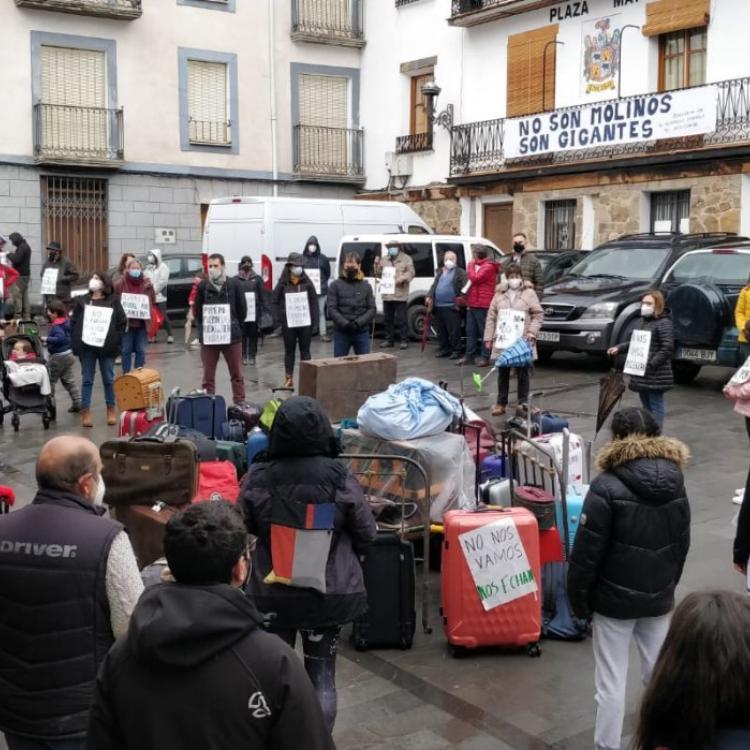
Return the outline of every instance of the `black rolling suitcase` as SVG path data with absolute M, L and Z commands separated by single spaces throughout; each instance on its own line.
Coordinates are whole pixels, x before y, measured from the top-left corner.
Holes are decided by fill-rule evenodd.
M 411 648 L 416 626 L 415 583 L 416 577 L 414 551 L 411 542 L 402 540 L 396 532 L 379 532 L 375 542 L 360 555 L 368 598 L 368 611 L 353 623 L 352 642 L 357 650 L 391 647 L 405 649 Z

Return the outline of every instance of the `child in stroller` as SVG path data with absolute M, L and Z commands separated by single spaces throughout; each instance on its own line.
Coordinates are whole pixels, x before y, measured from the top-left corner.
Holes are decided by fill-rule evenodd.
M 50 423 L 56 416 L 49 375 L 44 358 L 41 339 L 36 335 L 29 333 L 20 324 L 19 332 L 5 337 L 0 346 L 0 361 L 2 361 L 2 392 L 8 403 L 0 408 L 0 424 L 2 424 L 6 413 L 12 413 L 12 424 L 15 431 L 19 430 L 21 416 L 27 414 L 41 414 L 45 430 L 49 428 Z

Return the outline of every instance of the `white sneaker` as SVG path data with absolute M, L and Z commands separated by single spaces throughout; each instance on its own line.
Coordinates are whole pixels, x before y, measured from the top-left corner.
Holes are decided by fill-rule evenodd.
M 170 344 L 174 343 L 174 339 L 173 336 L 169 335 L 167 339 L 167 343 Z
M 732 503 L 736 505 L 742 505 L 744 498 L 745 490 L 746 489 L 742 488 L 737 489 L 733 498 L 732 499 Z

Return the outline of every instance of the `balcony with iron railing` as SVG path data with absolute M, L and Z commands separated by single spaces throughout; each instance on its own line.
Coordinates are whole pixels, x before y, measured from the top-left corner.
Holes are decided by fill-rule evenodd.
M 402 154 L 424 152 L 433 150 L 433 133 L 431 129 L 430 131 L 402 136 L 397 137 L 396 142 L 396 154 Z
M 363 0 L 292 0 L 292 23 L 291 36 L 294 41 L 299 41 L 357 47 L 361 47 L 365 45 L 363 26 Z
M 469 27 L 520 13 L 525 8 L 519 7 L 525 0 L 452 0 L 450 25 Z M 528 6 L 525 10 L 536 10 L 547 6 L 559 4 L 560 0 L 538 0 L 532 6 Z
M 563 149 L 534 155 L 511 158 L 506 156 L 504 147 L 506 119 L 500 118 L 456 125 L 451 128 L 451 150 L 450 173 L 451 178 L 524 172 L 529 169 L 551 171 L 563 169 L 573 165 L 589 165 L 593 168 L 601 168 L 609 162 L 663 157 L 684 158 L 687 154 L 694 158 L 702 152 L 710 153 L 720 149 L 743 146 L 750 150 L 750 77 L 710 84 L 718 88 L 718 99 L 716 125 L 713 131 L 705 134 L 663 139 L 656 139 L 576 149 Z M 592 105 L 579 105 L 554 110 L 560 122 L 566 113 L 574 113 Z M 626 107 L 629 100 L 636 100 L 639 96 L 630 96 L 601 103 L 621 104 Z
M 52 11 L 70 13 L 81 15 L 98 16 L 117 19 L 131 20 L 142 16 L 142 0 L 15 0 L 17 6 Z
M 231 147 L 231 121 L 217 120 L 198 120 L 191 117 L 188 120 L 188 138 L 191 145 L 214 146 L 220 146 Z
M 34 156 L 37 163 L 105 167 L 119 167 L 124 162 L 124 140 L 123 109 L 84 107 L 39 103 L 34 106 Z
M 365 180 L 364 169 L 364 131 L 360 129 L 338 128 L 302 125 L 296 125 L 294 132 L 294 171 L 299 179 L 334 182 L 353 182 L 360 183 Z

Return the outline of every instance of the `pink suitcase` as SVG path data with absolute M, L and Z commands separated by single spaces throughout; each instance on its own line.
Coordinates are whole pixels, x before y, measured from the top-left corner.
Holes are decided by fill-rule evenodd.
M 149 419 L 146 410 L 128 410 L 122 412 L 120 416 L 118 432 L 118 437 L 133 437 L 140 436 L 144 434 L 155 425 L 164 421 L 161 415 L 153 419 Z
M 441 577 L 442 614 L 445 634 L 454 655 L 459 656 L 463 650 L 485 646 L 526 647 L 529 656 L 539 656 L 542 619 L 541 607 L 542 595 L 538 524 L 533 514 L 524 508 L 509 508 L 500 510 L 478 511 L 448 511 L 444 517 L 444 535 Z M 474 572 L 469 568 L 471 559 Z

